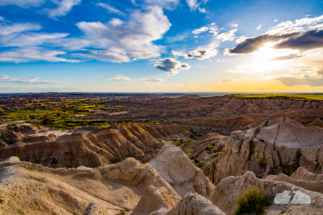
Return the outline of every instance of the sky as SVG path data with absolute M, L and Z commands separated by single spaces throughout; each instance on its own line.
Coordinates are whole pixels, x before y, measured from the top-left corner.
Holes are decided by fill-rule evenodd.
M 0 93 L 27 92 L 298 92 L 323 92 L 323 0 L 317 0 L 190 0 L 0 0 Z

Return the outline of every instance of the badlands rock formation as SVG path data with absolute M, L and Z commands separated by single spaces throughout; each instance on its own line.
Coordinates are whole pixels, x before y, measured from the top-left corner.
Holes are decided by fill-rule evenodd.
M 231 214 L 237 207 L 236 202 L 236 198 L 241 196 L 249 190 L 255 188 L 265 193 L 271 202 L 267 210 L 267 214 L 274 215 L 282 214 L 291 215 L 319 214 L 323 214 L 323 194 L 306 190 L 292 185 L 287 183 L 281 182 L 277 182 L 269 180 L 258 179 L 253 172 L 247 171 L 244 175 L 240 176 L 232 177 L 228 177 L 223 180 L 216 186 L 215 191 L 211 194 L 210 199 L 213 204 L 218 206 L 221 210 L 227 214 Z M 290 204 L 288 208 L 286 204 L 282 205 L 276 204 L 274 203 L 274 199 L 276 195 L 285 191 L 293 191 L 294 195 L 298 191 L 299 191 L 307 195 L 311 198 L 310 204 Z
M 133 158 L 128 158 L 120 163 L 107 165 L 94 168 L 85 167 L 71 168 L 59 168 L 55 169 L 32 163 L 20 161 L 18 157 L 12 157 L 0 163 L 0 214 L 84 214 L 93 214 L 97 213 L 106 214 L 122 214 L 129 212 L 136 214 L 147 214 L 158 211 L 162 214 L 182 214 L 186 211 L 190 211 L 194 214 L 224 214 L 203 197 L 199 196 L 197 192 L 207 195 L 215 188 L 208 179 L 192 164 L 187 156 L 177 147 L 165 145 L 157 157 L 151 161 L 151 165 L 144 165 Z M 168 169 L 175 169 L 167 174 L 164 165 L 169 156 L 174 159 L 178 156 L 183 162 L 171 164 Z M 172 185 L 162 178 L 173 177 Z M 185 165 L 186 175 L 180 169 L 179 165 Z
M 281 181 L 296 185 L 305 189 L 312 191 L 323 193 L 323 174 L 317 174 L 313 173 L 302 167 L 299 167 L 290 177 L 282 173 L 278 175 L 270 175 L 265 178 L 267 179 L 277 181 Z
M 203 172 L 200 169 L 193 165 L 187 155 L 185 155 L 181 149 L 177 147 L 170 145 L 165 145 L 159 153 L 153 160 L 149 162 L 150 166 L 156 170 L 164 180 L 166 180 L 177 192 L 181 196 L 183 196 L 190 192 L 196 192 L 205 197 L 208 197 L 212 193 L 214 189 L 214 185 L 210 182 L 208 178 L 204 176 Z
M 241 175 L 248 170 L 254 172 L 256 176 L 261 178 L 271 174 L 275 175 L 282 173 L 290 175 L 299 167 L 304 167 L 314 173 L 321 173 L 323 160 L 323 129 L 315 126 L 309 127 L 305 127 L 301 124 L 288 118 L 278 118 L 274 120 L 268 120 L 264 122 L 258 127 L 244 131 L 233 131 L 227 140 L 224 151 L 220 156 L 214 159 L 203 172 L 216 184 L 220 182 L 223 178 L 230 176 L 237 176 Z
M 8 158 L 12 156 L 16 156 L 25 161 L 41 164 L 45 166 L 57 168 L 62 167 L 76 167 L 81 166 L 94 167 L 122 161 L 128 157 L 134 157 L 139 160 L 145 158 L 145 156 L 153 157 L 163 145 L 173 138 L 186 138 L 191 133 L 177 125 L 158 125 L 154 126 L 139 124 L 134 124 L 127 126 L 121 126 L 107 129 L 98 132 L 82 133 L 76 132 L 69 134 L 58 136 L 50 136 L 45 137 L 37 136 L 24 136 L 20 139 L 19 135 L 24 135 L 4 128 L 6 135 L 2 134 L 5 141 L 7 137 L 16 138 L 13 144 L 8 145 L 0 148 L 0 161 Z
M 174 123 L 179 124 L 192 131 L 203 134 L 212 131 L 225 135 L 229 135 L 231 131 L 249 129 L 257 126 L 263 121 L 281 117 L 287 117 L 306 125 L 318 118 L 323 119 L 323 101 L 311 100 L 306 101 L 302 100 L 297 100 L 281 97 L 250 99 L 238 99 L 231 96 L 203 97 L 191 97 L 187 96 L 175 98 L 162 98 L 154 96 L 146 96 L 145 98 L 133 97 L 109 101 L 108 105 L 120 105 L 133 108 L 127 114 L 120 116 L 116 116 L 115 119 L 140 119 L 167 120 L 167 123 Z

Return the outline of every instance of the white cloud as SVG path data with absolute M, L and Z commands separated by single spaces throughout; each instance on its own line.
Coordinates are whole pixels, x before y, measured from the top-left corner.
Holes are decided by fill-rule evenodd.
M 210 32 L 208 33 L 212 33 L 214 37 L 215 36 L 219 34 L 218 33 L 219 29 L 218 28 L 215 24 L 216 23 L 212 23 L 212 24 L 206 26 L 200 27 L 202 28 L 195 29 L 191 32 L 194 34 L 197 34 L 195 35 L 208 31 Z M 194 38 L 196 38 L 195 36 Z
M 106 9 L 110 12 L 113 13 L 124 16 L 125 14 L 126 16 L 126 14 L 115 8 L 107 4 L 102 3 L 98 3 L 97 5 Z
M 238 27 L 238 24 L 236 23 L 231 23 L 231 27 L 235 27 L 234 28 Z
M 151 42 L 161 38 L 166 31 L 170 28 L 171 24 L 165 15 L 160 7 L 148 7 L 146 12 L 136 11 L 131 14 L 129 21 L 121 23 L 123 25 L 116 25 L 110 22 L 106 24 L 99 22 L 80 22 L 76 24 L 82 32 L 83 31 L 85 35 L 83 39 L 67 40 L 64 46 L 72 48 L 80 48 L 88 47 L 102 49 L 104 49 L 99 51 L 89 51 L 88 56 L 92 55 L 92 57 L 101 60 L 106 55 L 105 60 L 115 62 L 128 62 L 130 58 L 145 59 L 160 56 L 160 52 L 163 47 L 155 45 Z M 99 53 L 100 57 L 96 57 Z
M 279 20 L 275 19 L 274 22 L 277 22 Z
M 69 35 L 70 34 L 58 33 L 49 34 L 39 33 L 28 33 L 24 34 L 16 35 L 11 35 L 7 37 L 4 37 L 0 38 L 0 44 L 2 44 L 2 46 L 8 47 L 13 46 L 17 47 L 30 46 L 36 46 L 45 44 L 56 43 L 60 42 L 60 39 L 65 37 Z
M 78 62 L 80 61 L 74 60 L 70 60 L 60 57 L 57 56 L 60 55 L 65 55 L 66 53 L 62 51 L 54 51 L 46 50 L 39 48 L 26 48 L 22 49 L 18 49 L 2 52 L 0 54 L 0 61 L 5 62 L 13 62 L 17 63 L 26 62 L 40 61 L 59 62 Z
M 0 17 L 0 21 L 4 21 L 5 18 L 1 16 Z
M 198 8 L 199 12 L 204 13 L 206 13 L 206 9 L 204 8 Z
M 109 21 L 109 25 L 110 24 L 115 27 L 115 26 L 119 26 L 123 24 L 124 22 L 121 20 L 117 18 L 113 18 L 113 19 Z
M 203 32 L 207 31 L 210 29 L 207 27 L 201 27 L 201 28 L 193 30 L 192 33 L 195 34 L 199 34 Z
M 220 34 L 214 37 L 212 41 L 208 44 L 203 46 L 201 46 L 192 51 L 188 52 L 180 51 L 172 51 L 173 56 L 177 57 L 178 56 L 182 56 L 187 59 L 196 58 L 200 60 L 208 59 L 218 54 L 218 50 L 217 49 L 219 46 L 221 42 L 228 41 L 232 41 L 236 38 L 234 33 L 238 30 L 237 29 L 233 29 L 233 30 Z
M 156 68 L 164 71 L 170 75 L 179 74 L 177 73 L 181 70 L 186 70 L 191 68 L 188 64 L 179 62 L 172 58 L 163 58 L 165 59 L 161 59 L 157 60 L 155 64 L 154 65 Z
M 131 79 L 130 78 L 125 76 L 122 74 L 117 74 L 119 75 L 115 75 L 114 78 L 109 78 L 105 80 L 110 80 L 125 81 L 131 81 Z
M 221 34 L 217 36 L 217 39 L 219 39 L 223 41 L 229 41 L 227 40 L 232 41 L 235 39 L 235 34 L 234 34 L 237 30 L 238 29 L 234 29 L 232 30 L 231 30 L 227 32 Z
M 157 78 L 144 78 L 146 79 L 141 79 L 147 82 L 160 83 L 164 81 L 163 79 Z
M 282 22 L 279 24 L 275 26 L 265 33 L 268 34 L 274 35 L 277 34 L 285 34 L 294 32 L 298 32 L 307 29 L 303 27 L 307 25 L 309 29 L 314 28 L 314 29 L 318 27 L 317 24 L 323 22 L 323 15 L 322 15 L 318 17 L 310 18 L 306 17 L 302 19 L 298 19 L 293 22 L 291 21 Z
M 114 81 L 126 81 L 130 82 L 135 81 L 143 81 L 147 82 L 160 83 L 164 81 L 163 79 L 157 78 L 132 78 L 126 77 L 126 76 L 122 74 L 117 74 L 119 75 L 114 75 L 114 77 L 113 78 L 109 78 L 105 80 Z
M 0 2 L 0 6 L 11 5 L 15 5 L 26 8 L 31 7 L 37 7 L 43 4 L 44 2 L 44 0 L 1 0 Z
M 209 27 L 209 33 L 212 33 L 214 37 L 215 36 L 218 35 L 219 28 L 218 30 L 217 26 L 213 25 L 212 25 L 213 24 L 215 23 L 213 23 L 211 24 L 211 27 Z
M 82 0 L 50 0 L 57 5 L 57 8 L 53 9 L 48 9 L 44 10 L 47 11 L 48 15 L 53 18 L 61 16 L 65 16 L 73 7 L 74 6 L 80 4 Z
M 145 3 L 149 5 L 162 7 L 163 8 L 167 8 L 165 9 L 171 10 L 175 9 L 178 5 L 180 1 L 181 0 L 143 0 L 144 2 Z M 135 2 L 134 0 L 133 3 Z
M 200 12 L 205 13 L 206 13 L 206 12 L 205 8 L 201 8 L 200 5 L 203 3 L 204 4 L 208 2 L 208 0 L 202 0 L 199 2 L 196 0 L 186 0 L 187 3 L 191 10 L 194 11 L 198 9 Z
M 39 78 L 37 77 L 32 77 L 25 79 L 19 79 L 9 78 L 9 76 L 0 75 L 0 82 L 12 82 L 28 84 L 53 84 L 52 82 L 46 81 L 38 81 Z
M 23 24 L 17 24 L 9 25 L 3 24 L 1 25 L 0 23 L 0 35 L 8 35 L 10 34 L 23 32 L 27 31 L 40 30 L 41 28 L 42 27 L 38 24 L 25 23 Z
M 262 26 L 263 25 L 259 25 L 257 28 L 257 30 L 260 30 Z
M 244 36 L 240 36 L 236 41 L 237 44 L 238 42 L 238 44 L 243 42 L 248 38 Z

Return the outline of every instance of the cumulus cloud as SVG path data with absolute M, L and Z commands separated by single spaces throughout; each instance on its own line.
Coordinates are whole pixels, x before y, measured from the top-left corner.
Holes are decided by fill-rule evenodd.
M 44 2 L 44 0 L 1 0 L 0 2 L 0 6 L 11 5 L 15 5 L 26 8 L 31 7 L 37 7 L 43 4 Z
M 3 62 L 13 62 L 17 63 L 26 62 L 43 61 L 56 62 L 80 62 L 77 60 L 69 60 L 62 57 L 57 57 L 60 55 L 65 55 L 66 53 L 67 52 L 51 50 L 47 50 L 39 48 L 23 48 L 21 49 L 14 49 L 9 51 L 1 52 L 0 55 L 0 61 Z
M 126 62 L 130 61 L 130 58 L 145 59 L 160 56 L 161 46 L 154 45 L 152 42 L 161 38 L 165 32 L 169 29 L 171 25 L 167 17 L 163 13 L 162 9 L 159 7 L 148 7 L 146 12 L 136 11 L 131 14 L 129 20 L 115 25 L 115 22 L 104 24 L 100 22 L 81 22 L 77 23 L 78 28 L 84 33 L 84 37 L 81 39 L 71 40 L 67 40 L 64 46 L 66 47 L 78 49 L 88 47 L 102 50 L 89 50 L 88 53 L 83 54 L 83 56 L 91 57 L 99 60 L 103 59 L 114 62 Z
M 274 42 L 279 41 L 285 39 L 291 38 L 296 36 L 300 33 L 288 33 L 290 34 L 278 35 L 270 35 L 266 34 L 258 36 L 259 37 L 249 38 L 245 39 L 244 41 L 240 43 L 234 48 L 230 49 L 226 49 L 224 53 L 227 54 L 248 54 L 253 52 L 257 50 L 262 47 L 265 43 L 270 42 Z
M 231 27 L 234 27 L 235 28 L 239 26 L 237 23 L 231 23 Z
M 195 34 L 199 34 L 203 32 L 207 31 L 210 29 L 207 27 L 201 27 L 201 28 L 193 30 L 192 33 Z
M 159 69 L 164 71 L 170 75 L 179 74 L 177 73 L 181 70 L 185 70 L 190 69 L 190 66 L 188 64 L 179 62 L 172 58 L 165 58 L 157 60 L 155 64 L 154 63 L 155 68 Z
M 236 41 L 237 44 L 238 42 L 238 44 L 243 42 L 248 38 L 244 36 L 240 36 Z
M 57 5 L 57 8 L 53 9 L 46 9 L 45 11 L 48 13 L 49 17 L 55 18 L 56 17 L 65 16 L 68 12 L 72 10 L 73 6 L 80 4 L 82 0 L 50 0 Z
M 142 81 L 147 82 L 160 83 L 164 80 L 163 79 L 157 78 L 134 78 L 126 77 L 126 76 L 122 74 L 117 74 L 119 75 L 115 75 L 113 78 L 109 78 L 105 80 L 114 81 L 130 81 L 128 82 L 137 81 Z
M 46 81 L 38 81 L 39 78 L 37 77 L 32 77 L 25 79 L 19 79 L 9 78 L 9 76 L 0 75 L 0 82 L 13 82 L 17 83 L 32 84 L 53 84 L 52 82 Z
M 101 7 L 106 9 L 108 12 L 117 14 L 122 16 L 126 15 L 126 14 L 115 8 L 107 4 L 101 3 L 96 4 Z
M 210 47 L 200 47 L 195 50 L 191 51 L 187 53 L 188 52 L 178 51 L 172 51 L 173 56 L 177 57 L 180 56 L 184 57 L 186 59 L 196 58 L 200 60 L 208 59 L 216 55 L 217 55 L 218 51 L 215 48 L 217 47 L 213 47 L 209 46 Z
M 236 42 L 239 43 L 235 48 L 226 49 L 224 53 L 227 54 L 248 54 L 253 52 L 264 46 L 267 42 L 273 42 L 277 44 L 272 48 L 281 49 L 289 49 L 308 50 L 323 47 L 323 22 L 323 14 L 322 16 L 311 18 L 305 17 L 307 18 L 299 19 L 295 20 L 295 22 L 289 21 L 283 22 L 271 28 L 264 34 L 251 38 L 240 37 Z M 257 26 L 261 28 L 261 25 Z
M 321 30 L 310 30 L 304 33 L 301 33 L 300 35 L 281 42 L 275 45 L 274 48 L 279 49 L 290 49 L 307 50 L 319 48 L 323 47 L 323 29 Z

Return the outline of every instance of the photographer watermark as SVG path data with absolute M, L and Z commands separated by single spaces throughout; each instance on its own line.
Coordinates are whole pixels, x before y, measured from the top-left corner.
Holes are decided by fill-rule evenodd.
M 285 191 L 282 193 L 278 193 L 275 198 L 274 201 L 275 204 L 289 204 L 287 205 L 294 204 L 310 204 L 311 202 L 311 197 L 305 194 L 300 191 L 294 191 L 294 186 L 292 190 L 293 191 Z

